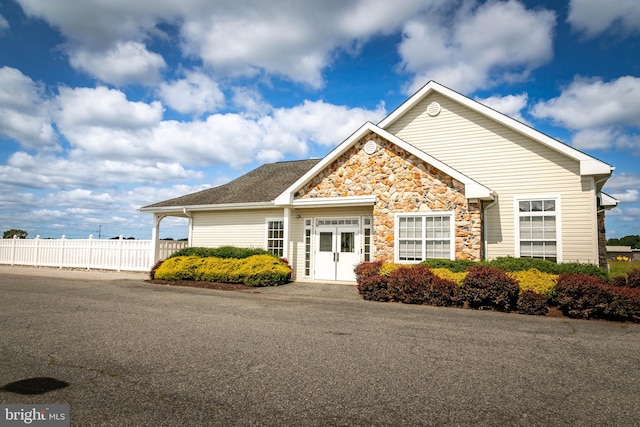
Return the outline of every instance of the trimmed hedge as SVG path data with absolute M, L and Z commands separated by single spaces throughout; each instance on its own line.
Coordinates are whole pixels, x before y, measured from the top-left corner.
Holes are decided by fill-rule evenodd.
M 387 281 L 387 277 L 380 275 L 374 275 L 370 276 L 365 276 L 358 280 L 357 289 L 364 300 L 384 302 L 389 301 L 389 293 Z
M 441 268 L 445 268 L 453 272 L 457 272 L 458 273 L 467 271 L 471 267 L 477 265 L 477 263 L 473 261 L 467 260 L 459 260 L 437 259 L 428 259 L 418 264 L 421 265 L 426 266 L 432 269 Z
M 627 274 L 627 286 L 631 288 L 640 288 L 640 269 L 635 268 L 635 269 L 630 270 Z
M 566 316 L 581 318 L 597 318 L 622 321 L 640 322 L 640 288 L 634 288 L 610 285 L 602 279 L 580 274 L 566 274 L 560 276 L 556 288 L 558 306 Z
M 523 292 L 519 295 L 516 308 L 518 313 L 530 315 L 544 315 L 548 313 L 549 309 L 549 300 L 547 296 L 543 294 L 540 294 L 530 289 Z
M 169 258 L 185 256 L 195 256 L 203 258 L 212 257 L 227 259 L 242 259 L 257 255 L 268 255 L 276 257 L 268 251 L 260 248 L 244 248 L 232 246 L 223 246 L 215 248 L 195 247 L 190 247 L 184 248 L 172 254 Z
M 470 307 L 480 309 L 485 307 L 501 311 L 509 311 L 515 308 L 519 293 L 519 288 L 516 280 L 510 277 L 503 271 L 496 268 L 482 266 L 478 266 L 470 269 L 463 282 L 463 291 L 464 299 L 468 302 Z
M 292 270 L 287 263 L 270 255 L 255 255 L 241 259 L 228 259 L 212 257 L 205 258 L 194 256 L 185 256 L 173 257 L 166 260 L 155 270 L 155 280 L 187 280 L 232 283 L 240 283 L 250 286 L 274 286 L 289 283 Z
M 471 308 L 489 308 L 502 311 L 516 311 L 523 314 L 543 315 L 548 312 L 550 304 L 556 304 L 566 316 L 584 318 L 599 318 L 613 320 L 640 322 L 640 270 L 636 269 L 628 273 L 628 277 L 620 276 L 613 279 L 613 286 L 599 267 L 581 263 L 556 264 L 546 261 L 505 257 L 488 263 L 472 263 L 473 267 L 464 271 L 454 272 L 443 267 L 429 268 L 423 263 L 413 266 L 385 263 L 378 261 L 361 263 L 355 269 L 358 282 L 358 290 L 364 299 L 375 301 L 395 301 L 403 303 L 460 306 L 465 300 Z M 436 261 L 432 265 L 454 265 L 457 270 L 460 264 Z M 508 272 L 488 265 L 492 263 L 508 268 Z M 565 273 L 558 276 L 555 271 L 580 271 L 584 273 Z M 539 271 L 538 267 L 546 269 L 550 272 Z M 519 269 L 529 267 L 524 271 Z

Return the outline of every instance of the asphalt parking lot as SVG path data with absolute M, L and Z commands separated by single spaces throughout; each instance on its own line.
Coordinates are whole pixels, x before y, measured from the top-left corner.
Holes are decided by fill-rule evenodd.
M 298 283 L 243 292 L 172 287 L 144 283 L 145 275 L 86 272 L 67 273 L 0 267 L 0 403 L 69 403 L 72 426 L 348 425 L 545 425 L 640 426 L 640 324 L 538 317 L 467 310 L 368 302 L 360 299 L 354 286 Z M 14 387 L 24 383 L 38 385 L 31 390 Z

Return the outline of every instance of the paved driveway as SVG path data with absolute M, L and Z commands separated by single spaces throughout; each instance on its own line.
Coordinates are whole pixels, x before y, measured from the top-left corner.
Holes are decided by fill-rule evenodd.
M 640 325 L 534 317 L 487 312 L 366 302 L 360 299 L 354 287 L 341 285 L 294 284 L 247 293 L 149 285 L 142 278 L 112 275 L 101 280 L 80 275 L 51 277 L 4 269 L 0 271 L 0 385 L 1 403 L 70 403 L 72 425 L 154 426 L 240 425 L 640 425 Z M 70 384 L 41 394 L 18 394 L 9 384 L 32 378 L 50 378 L 50 386 Z

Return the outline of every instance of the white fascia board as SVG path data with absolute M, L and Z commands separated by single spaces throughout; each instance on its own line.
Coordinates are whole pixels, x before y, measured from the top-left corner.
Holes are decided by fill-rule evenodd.
M 145 213 L 165 213 L 169 214 L 176 213 L 183 214 L 186 209 L 187 212 L 200 211 L 233 210 L 259 209 L 264 208 L 272 208 L 276 206 L 271 202 L 257 202 L 253 203 L 233 203 L 227 204 L 205 205 L 175 206 L 150 208 L 139 208 L 138 211 Z
M 348 149 L 368 131 L 375 127 L 372 123 L 367 122 L 326 156 L 311 169 L 301 177 L 282 193 L 274 200 L 274 205 L 291 205 L 293 202 L 295 192 L 314 177 L 335 159 L 341 155 Z
M 358 206 L 374 206 L 377 197 L 374 195 L 370 196 L 356 196 L 338 197 L 320 198 L 298 199 L 293 201 L 292 205 L 297 208 L 314 207 L 338 207 L 351 206 L 349 207 Z
M 303 176 L 274 200 L 275 205 L 291 205 L 294 201 L 294 192 L 300 188 L 313 178 L 323 169 L 341 155 L 368 132 L 373 132 L 392 143 L 462 183 L 465 185 L 465 194 L 467 198 L 478 198 L 486 200 L 493 200 L 494 193 L 488 188 L 478 183 L 465 175 L 461 173 L 394 135 L 370 122 L 367 122 L 347 139 L 324 158 Z
M 580 175 L 610 175 L 616 168 L 607 164 L 596 159 L 591 158 L 591 159 L 580 160 Z
M 620 201 L 615 198 L 603 192 L 600 192 L 599 194 L 601 206 L 606 209 L 610 209 L 616 207 Z
M 575 160 L 580 162 L 580 175 L 595 175 L 610 174 L 613 170 L 612 166 L 584 153 L 518 121 L 495 110 L 435 82 L 430 81 L 388 116 L 378 123 L 379 127 L 386 129 L 406 112 L 431 93 L 436 92 L 457 102 L 472 110 L 489 118 L 501 124 Z

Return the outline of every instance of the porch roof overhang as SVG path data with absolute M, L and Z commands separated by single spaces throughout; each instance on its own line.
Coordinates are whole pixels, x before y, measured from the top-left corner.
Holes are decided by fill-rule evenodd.
M 300 199 L 295 199 L 291 205 L 295 208 L 336 207 L 342 207 L 373 206 L 376 201 L 376 195 L 371 195 L 369 196 L 361 196 L 339 197 L 318 198 Z
M 599 192 L 598 196 L 600 203 L 600 205 L 603 209 L 608 210 L 614 208 L 618 205 L 619 201 L 615 198 L 603 192 Z
M 257 202 L 253 203 L 239 203 L 217 204 L 200 205 L 178 206 L 156 207 L 149 207 L 139 208 L 138 211 L 145 213 L 163 214 L 169 216 L 188 217 L 190 212 L 200 211 L 235 210 L 257 209 L 272 208 L 276 207 L 273 202 Z

